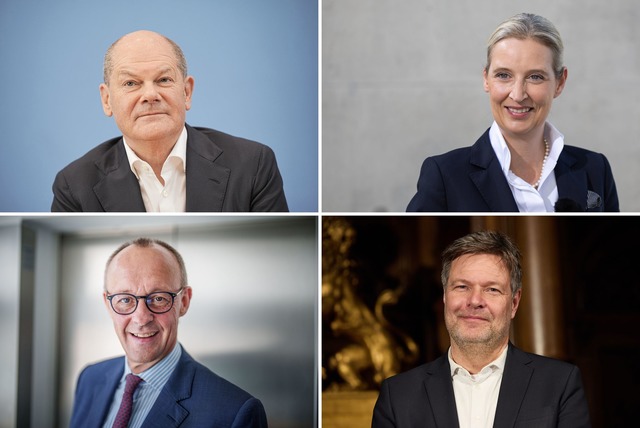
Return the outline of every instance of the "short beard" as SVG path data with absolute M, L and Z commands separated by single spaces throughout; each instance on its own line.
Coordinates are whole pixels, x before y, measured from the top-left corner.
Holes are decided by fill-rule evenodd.
M 479 356 L 481 357 L 490 355 L 502 346 L 509 333 L 508 328 L 506 332 L 498 331 L 492 329 L 478 337 L 471 338 L 463 337 L 455 326 L 446 325 L 451 339 L 464 354 L 470 356 Z

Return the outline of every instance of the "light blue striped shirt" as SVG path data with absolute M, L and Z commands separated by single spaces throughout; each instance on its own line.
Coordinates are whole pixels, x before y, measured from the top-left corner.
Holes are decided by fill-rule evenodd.
M 182 354 L 182 349 L 180 344 L 176 343 L 173 350 L 164 358 L 159 362 L 150 368 L 137 375 L 143 379 L 136 389 L 133 396 L 133 406 L 131 418 L 128 427 L 131 428 L 140 428 L 149 413 L 161 391 L 164 386 L 173 372 Z M 124 368 L 124 372 L 114 395 L 110 409 L 102 428 L 110 428 L 112 427 L 121 403 L 126 381 L 125 378 L 131 371 L 125 357 Z

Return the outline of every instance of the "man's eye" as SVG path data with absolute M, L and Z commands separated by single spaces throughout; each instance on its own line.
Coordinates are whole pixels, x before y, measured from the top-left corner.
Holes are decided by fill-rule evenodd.
M 124 82 L 123 86 L 128 87 L 132 87 L 136 85 L 136 82 L 132 81 L 128 81 Z
M 129 297 L 121 297 L 118 301 L 118 303 L 125 304 L 127 304 L 131 302 L 131 298 Z

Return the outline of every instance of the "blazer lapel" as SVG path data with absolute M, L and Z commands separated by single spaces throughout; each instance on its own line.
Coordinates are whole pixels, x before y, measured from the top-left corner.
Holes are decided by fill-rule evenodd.
M 111 151 L 108 152 L 100 159 L 96 161 L 96 167 L 104 173 L 105 177 L 94 186 L 94 192 L 97 198 L 100 202 L 105 212 L 146 212 L 137 179 L 130 167 L 127 159 L 122 138 Z
M 487 211 L 496 212 L 519 212 L 518 208 L 508 184 L 505 178 L 497 158 L 493 150 L 489 137 L 488 129 L 471 148 L 470 162 L 474 168 L 474 171 L 470 172 L 469 176 L 481 195 L 488 207 Z
M 448 363 L 448 357 L 445 355 L 434 361 L 433 366 L 428 368 L 429 376 L 425 379 L 424 384 L 433 416 L 438 427 L 454 428 L 458 428 L 459 424 L 455 399 L 451 378 L 450 367 Z
M 527 365 L 532 361 L 526 354 L 510 344 L 505 364 L 505 368 L 502 379 L 494 421 L 494 427 L 510 427 L 514 426 L 515 422 L 528 387 L 533 370 Z
M 558 189 L 558 195 L 559 199 L 565 198 L 570 199 L 575 202 L 586 211 L 587 193 L 588 186 L 586 170 L 582 168 L 575 170 L 572 169 L 577 160 L 570 154 L 563 150 L 554 169 L 554 172 Z
M 193 212 L 219 212 L 223 210 L 223 204 L 231 171 L 227 168 L 216 163 L 216 159 L 222 154 L 222 149 L 204 135 L 186 124 L 188 134 L 186 168 L 186 211 Z
M 91 401 L 92 407 L 89 413 L 90 420 L 86 421 L 86 426 L 102 426 L 112 403 L 113 396 L 124 371 L 124 358 L 118 358 L 113 367 L 105 371 L 100 378 L 96 380 L 95 388 L 93 388 L 94 396 Z
M 151 410 L 142 425 L 143 428 L 153 427 L 164 428 L 179 427 L 189 415 L 189 411 L 180 404 L 181 401 L 191 398 L 191 387 L 195 374 L 195 368 L 193 364 L 188 364 L 194 359 L 182 348 L 182 355 L 172 374 L 156 400 Z

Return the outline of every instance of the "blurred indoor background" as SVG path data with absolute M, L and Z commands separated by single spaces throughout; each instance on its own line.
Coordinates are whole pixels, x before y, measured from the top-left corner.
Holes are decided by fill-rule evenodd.
M 317 427 L 317 308 L 318 254 L 316 217 L 109 216 L 84 216 L 0 217 L 0 326 L 0 427 L 68 427 L 77 376 L 85 365 L 123 354 L 101 296 L 104 266 L 109 255 L 123 242 L 141 236 L 159 238 L 173 245 L 184 257 L 193 294 L 189 311 L 180 321 L 179 340 L 187 352 L 210 369 L 258 397 L 264 404 L 271 428 Z
M 454 240 L 473 231 L 490 229 L 504 231 L 515 240 L 523 255 L 523 295 L 512 329 L 511 340 L 517 346 L 527 351 L 562 359 L 578 365 L 581 370 L 594 428 L 627 427 L 635 423 L 638 393 L 635 370 L 640 359 L 640 337 L 638 333 L 640 289 L 637 285 L 637 244 L 640 239 L 637 217 L 616 216 L 580 217 L 530 217 L 406 216 L 328 217 L 323 218 L 322 315 L 322 397 L 323 428 L 370 428 L 372 411 L 381 382 L 384 378 L 435 359 L 448 349 L 450 340 L 443 321 L 442 286 L 440 280 L 440 253 Z

